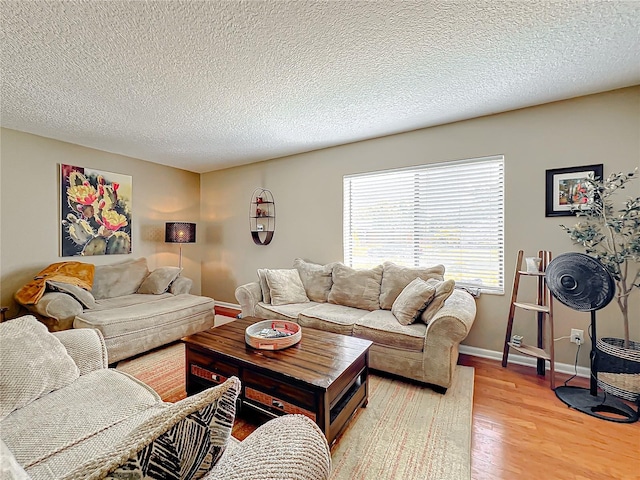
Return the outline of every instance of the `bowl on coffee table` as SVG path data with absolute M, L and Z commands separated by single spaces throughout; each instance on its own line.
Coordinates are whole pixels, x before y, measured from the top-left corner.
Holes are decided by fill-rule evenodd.
M 265 320 L 253 324 L 245 329 L 245 342 L 250 346 L 254 348 L 268 350 L 279 350 L 287 348 L 296 344 L 301 340 L 302 334 L 302 329 L 297 323 L 283 320 Z

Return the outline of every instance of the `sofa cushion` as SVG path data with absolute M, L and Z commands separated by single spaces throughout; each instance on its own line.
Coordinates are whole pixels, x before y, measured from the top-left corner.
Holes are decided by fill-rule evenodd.
M 167 293 L 157 295 L 141 294 L 134 293 L 134 294 L 98 300 L 96 302 L 96 307 L 92 310 L 101 310 L 124 307 L 134 305 L 156 302 L 166 298 L 172 298 L 174 295 Z
M 435 286 L 430 284 L 419 278 L 414 278 L 402 291 L 393 304 L 391 311 L 401 325 L 409 325 L 416 321 L 434 298 L 436 290 Z
M 141 258 L 136 260 L 113 265 L 104 265 L 96 266 L 94 275 L 92 293 L 96 300 L 131 294 L 135 293 L 149 273 L 146 258 Z
M 431 279 L 426 282 L 435 287 L 435 295 L 433 299 L 429 304 L 420 317 L 425 324 L 428 324 L 431 320 L 442 307 L 447 299 L 450 297 L 454 290 L 455 286 L 454 280 L 439 281 L 434 279 Z
M 149 387 L 128 375 L 112 369 L 100 369 L 81 376 L 69 386 L 55 391 L 14 412 L 0 422 L 3 439 L 18 461 L 34 479 L 63 478 L 71 467 L 78 465 L 110 448 L 140 424 L 161 410 L 167 408 L 158 395 Z
M 371 341 L 379 345 L 419 352 L 423 351 L 424 347 L 426 331 L 426 325 L 422 323 L 418 322 L 408 325 L 401 325 L 390 311 L 386 310 L 378 310 L 369 313 L 358 320 L 353 327 L 353 336 Z
M 359 270 L 351 268 L 338 262 L 334 267 L 332 273 L 333 284 L 328 297 L 328 302 L 334 304 L 358 308 L 371 311 L 379 309 L 380 305 L 379 301 L 383 267 L 380 265 L 372 269 L 363 269 Z
M 177 267 L 166 266 L 157 268 L 146 277 L 138 289 L 136 293 L 145 294 L 161 294 L 167 292 L 171 283 L 176 279 L 182 270 L 181 268 Z
M 332 271 L 335 264 L 331 263 L 326 265 L 320 265 L 308 262 L 297 257 L 294 261 L 294 266 L 298 271 L 308 297 L 311 301 L 320 302 L 327 302 L 328 297 L 332 284 Z
M 59 340 L 41 323 L 34 316 L 29 315 L 0 323 L 0 363 L 3 373 L 0 377 L 0 419 L 53 391 L 66 387 L 79 378 L 79 371 L 75 363 Z
M 182 337 L 213 326 L 215 302 L 211 298 L 186 294 L 175 296 L 171 295 L 158 301 L 135 304 L 123 307 L 100 310 L 86 310 L 74 319 L 74 328 L 96 328 L 102 332 L 108 352 L 108 361 L 111 363 L 151 349 Z
M 353 326 L 357 320 L 369 313 L 368 311 L 351 307 L 326 303 L 322 303 L 312 307 L 301 311 L 298 317 L 298 322 L 301 326 L 347 335 L 352 335 Z
M 380 304 L 380 308 L 388 310 L 392 309 L 393 303 L 401 292 L 410 282 L 416 278 L 421 278 L 422 280 L 435 279 L 442 281 L 445 270 L 444 265 L 438 265 L 431 267 L 420 267 L 414 268 L 401 266 L 391 262 L 383 262 L 383 272 L 381 284 Z
M 266 276 L 266 269 L 258 269 L 257 272 L 258 277 L 260 286 L 262 293 L 262 302 L 269 304 L 271 303 L 271 299 L 269 287 L 267 283 Z
M 281 305 L 276 306 L 262 302 L 259 302 L 255 308 L 255 316 L 259 318 L 272 319 L 280 319 L 297 321 L 300 313 L 305 310 L 319 304 L 315 302 L 307 302 L 291 304 Z
M 281 305 L 295 303 L 302 303 L 310 300 L 307 296 L 299 274 L 296 269 L 283 269 L 273 270 L 267 269 L 265 273 L 266 280 L 268 285 L 271 298 L 271 304 L 276 305 Z
M 68 283 L 51 280 L 47 281 L 47 285 L 51 291 L 65 293 L 70 295 L 83 305 L 84 308 L 95 308 L 96 302 L 92 293 L 76 285 Z

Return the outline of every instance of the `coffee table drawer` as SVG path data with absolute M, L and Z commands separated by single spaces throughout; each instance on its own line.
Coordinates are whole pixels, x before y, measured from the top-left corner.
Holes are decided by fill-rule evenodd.
M 271 395 L 259 391 L 249 387 L 245 388 L 245 398 L 249 401 L 263 407 L 269 411 L 278 413 L 279 414 L 302 414 L 316 421 L 316 416 L 315 412 L 302 408 Z
M 195 376 L 215 383 L 222 383 L 228 378 L 232 376 L 240 377 L 240 372 L 238 367 L 229 363 L 222 361 L 214 356 L 208 356 L 192 351 L 188 351 L 187 358 L 190 373 Z
M 315 393 L 312 391 L 280 381 L 272 377 L 248 370 L 244 370 L 242 380 L 246 386 L 254 387 L 255 389 L 278 399 L 283 399 L 297 404 L 310 410 L 315 410 L 316 406 Z
M 213 383 L 218 384 L 222 384 L 229 378 L 227 377 L 215 372 L 212 372 L 195 364 L 191 364 L 190 369 L 191 374 L 196 377 L 201 378 Z

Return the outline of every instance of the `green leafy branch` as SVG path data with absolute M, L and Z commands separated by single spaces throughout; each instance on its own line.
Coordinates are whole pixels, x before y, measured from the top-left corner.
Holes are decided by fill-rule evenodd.
M 583 246 L 587 254 L 599 260 L 614 278 L 617 287 L 616 300 L 623 317 L 625 348 L 629 347 L 629 322 L 628 299 L 633 290 L 640 289 L 640 197 L 630 198 L 625 201 L 622 209 L 615 210 L 613 196 L 625 187 L 630 182 L 638 178 L 637 169 L 628 174 L 614 173 L 605 179 L 589 178 L 585 179 L 586 193 L 583 194 L 587 201 L 587 209 L 575 210 L 580 222 L 572 227 L 561 226 L 574 242 Z

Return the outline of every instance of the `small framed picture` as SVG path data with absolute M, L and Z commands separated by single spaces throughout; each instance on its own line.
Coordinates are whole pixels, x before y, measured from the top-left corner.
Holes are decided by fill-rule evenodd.
M 566 216 L 573 216 L 578 210 L 587 210 L 591 208 L 590 200 L 587 196 L 587 186 L 584 180 L 590 178 L 601 179 L 603 174 L 603 164 L 575 167 L 546 170 L 546 204 L 545 217 Z

